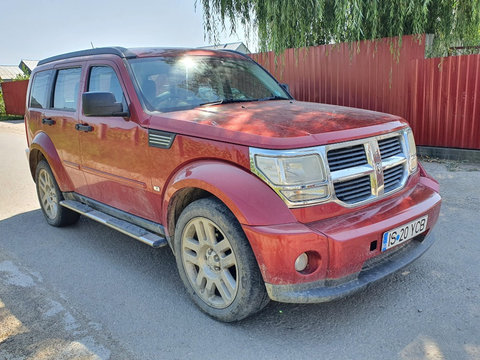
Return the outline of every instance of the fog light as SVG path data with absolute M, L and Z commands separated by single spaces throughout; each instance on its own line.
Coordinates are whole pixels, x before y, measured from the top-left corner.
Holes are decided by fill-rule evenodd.
M 300 254 L 295 261 L 295 269 L 297 272 L 301 272 L 305 270 L 308 264 L 308 255 L 305 253 Z

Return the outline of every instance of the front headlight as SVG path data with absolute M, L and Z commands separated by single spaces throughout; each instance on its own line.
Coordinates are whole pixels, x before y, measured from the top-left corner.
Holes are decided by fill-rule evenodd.
M 259 155 L 255 155 L 255 164 L 258 170 L 260 170 L 274 185 L 302 185 L 326 180 L 324 171 L 322 167 L 320 159 L 318 155 L 312 155 L 293 157 L 270 157 Z
M 412 130 L 409 128 L 406 132 L 408 148 L 408 153 L 409 151 L 408 158 L 409 172 L 410 174 L 414 173 L 417 169 L 417 161 L 416 146 Z
M 326 171 L 321 157 L 317 154 L 299 154 L 298 151 L 280 151 L 256 149 L 250 148 L 251 170 L 269 184 L 288 204 L 292 206 L 309 204 L 322 201 L 328 198 L 329 194 Z

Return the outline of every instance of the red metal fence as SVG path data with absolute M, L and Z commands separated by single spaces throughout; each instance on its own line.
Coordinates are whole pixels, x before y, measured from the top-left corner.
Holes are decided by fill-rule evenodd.
M 480 55 L 467 55 L 425 59 L 424 37 L 418 42 L 414 36 L 404 36 L 398 58 L 392 55 L 391 47 L 392 43 L 390 39 L 318 46 L 295 50 L 290 48 L 283 54 L 276 57 L 274 53 L 253 54 L 252 57 L 271 72 L 282 82 L 289 84 L 293 96 L 299 100 L 349 106 L 396 114 L 408 120 L 413 128 L 418 145 L 480 149 Z
M 25 115 L 25 110 L 26 96 L 28 84 L 28 80 L 22 80 L 18 81 L 5 82 L 1 84 L 2 91 L 4 100 L 6 113 L 10 115 Z
M 440 58 L 424 59 L 414 61 L 412 69 L 412 80 L 411 89 L 418 92 L 414 98 L 409 116 L 417 131 L 421 136 L 421 141 L 426 145 L 432 145 L 446 147 L 455 147 L 471 149 L 480 149 L 480 55 L 463 55 Z

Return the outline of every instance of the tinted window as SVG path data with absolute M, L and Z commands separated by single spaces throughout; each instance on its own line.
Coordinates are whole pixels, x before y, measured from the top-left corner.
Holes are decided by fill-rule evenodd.
M 48 107 L 48 99 L 49 87 L 51 78 L 53 71 L 49 70 L 47 71 L 43 71 L 36 74 L 35 75 L 33 80 L 30 101 L 30 107 L 35 108 L 39 108 L 43 109 Z
M 53 106 L 55 109 L 70 110 L 76 111 L 76 109 L 79 89 L 81 72 L 81 68 L 73 68 L 67 69 L 59 70 L 57 76 L 55 84 L 54 99 Z
M 115 72 L 111 67 L 105 66 L 97 66 L 91 68 L 88 89 L 88 91 L 93 91 L 110 92 L 114 94 L 117 103 L 122 103 L 124 112 L 127 108 L 126 103 L 120 83 L 117 76 Z

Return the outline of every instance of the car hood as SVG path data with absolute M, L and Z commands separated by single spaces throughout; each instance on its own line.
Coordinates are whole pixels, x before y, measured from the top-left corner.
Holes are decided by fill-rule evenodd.
M 203 138 L 256 147 L 275 149 L 287 149 L 314 146 L 357 139 L 394 131 L 406 126 L 406 122 L 398 116 L 354 108 L 323 104 L 285 100 L 265 101 L 236 103 L 207 106 L 187 110 L 164 113 L 153 113 L 149 121 L 150 128 Z

